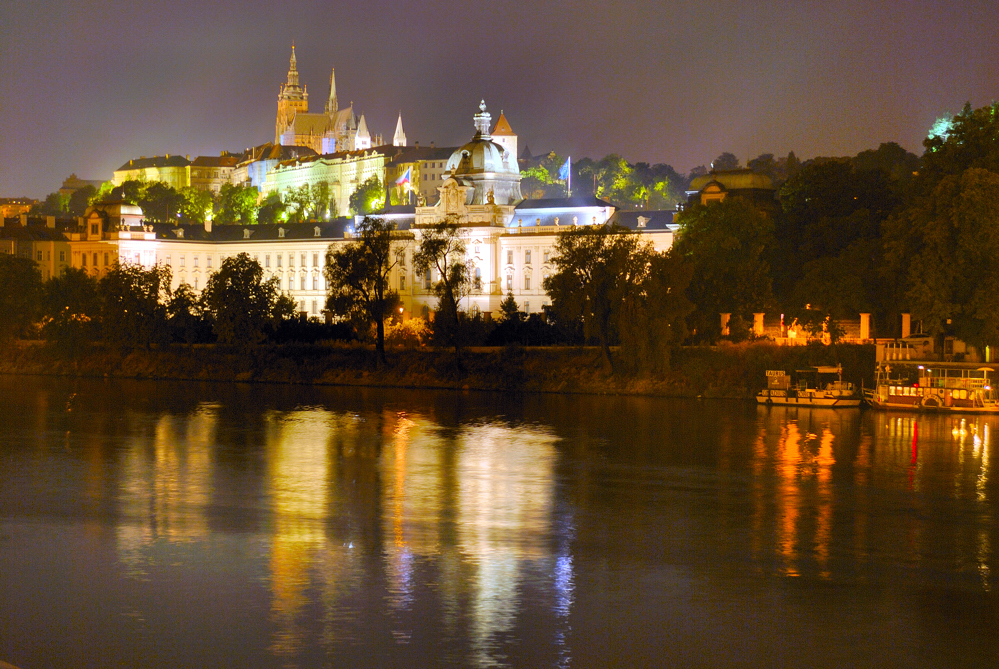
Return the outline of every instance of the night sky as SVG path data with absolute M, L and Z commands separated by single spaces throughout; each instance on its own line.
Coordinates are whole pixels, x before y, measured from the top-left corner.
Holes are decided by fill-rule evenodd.
M 308 85 L 311 112 L 323 110 L 331 67 L 336 67 L 339 102 L 365 114 L 371 131 L 390 139 L 400 110 L 410 144 L 460 145 L 474 133 L 471 118 L 481 97 L 496 116 L 503 108 L 523 148 L 598 158 L 615 151 L 630 161 L 665 162 L 684 172 L 730 150 L 744 162 L 759 154 L 850 155 L 892 140 L 917 153 L 935 117 L 959 111 L 966 101 L 981 107 L 999 96 L 999 2 L 841 2 L 810 0 L 779 2 L 721 0 L 640 2 L 383 1 L 344 3 L 284 0 L 232 2 L 35 2 L 7 0 L 0 4 L 0 197 L 43 197 L 72 172 L 85 179 L 110 179 L 113 170 L 130 158 L 165 154 L 210 155 L 272 141 L 279 84 L 285 80 L 291 43 L 295 41 L 302 82 Z

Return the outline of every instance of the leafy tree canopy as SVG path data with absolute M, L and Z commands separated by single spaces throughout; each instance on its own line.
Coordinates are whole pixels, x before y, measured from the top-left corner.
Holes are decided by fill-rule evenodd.
M 607 226 L 578 226 L 559 233 L 555 243 L 555 255 L 551 259 L 556 271 L 542 282 L 552 300 L 552 311 L 561 319 L 582 321 L 586 335 L 598 338 L 606 370 L 614 370 L 609 346 L 616 338 L 621 311 L 628 295 L 640 285 L 648 270 L 650 250 L 639 243 L 638 236 L 624 228 Z
M 944 176 L 929 195 L 921 198 L 900 217 L 899 224 L 908 231 L 914 249 L 909 266 L 907 298 L 913 314 L 923 322 L 924 331 L 934 334 L 950 332 L 978 347 L 999 345 L 999 257 L 999 228 L 994 221 L 999 207 L 999 174 L 985 169 L 972 167 L 960 173 Z
M 687 321 L 698 338 L 714 338 L 720 334 L 720 313 L 729 313 L 749 319 L 753 312 L 763 311 L 772 298 L 772 284 L 770 266 L 765 257 L 765 250 L 773 244 L 773 221 L 751 204 L 739 198 L 730 197 L 721 202 L 688 207 L 679 216 L 680 229 L 674 244 L 674 252 L 686 260 L 693 267 L 688 296 L 697 308 Z
M 259 193 L 255 187 L 239 185 L 223 184 L 220 190 L 214 218 L 215 222 L 222 225 L 251 225 L 257 223 L 257 204 Z
M 381 182 L 377 176 L 373 175 L 358 186 L 354 193 L 350 195 L 348 203 L 350 212 L 355 215 L 359 214 L 364 215 L 370 214 L 381 209 L 384 205 L 385 191 Z
M 711 165 L 712 169 L 717 171 L 734 170 L 741 168 L 741 164 L 737 156 L 729 152 L 724 152 L 712 161 Z
M 123 346 L 142 346 L 169 341 L 167 322 L 166 302 L 170 296 L 171 270 L 163 264 L 147 269 L 137 264 L 116 262 L 98 284 L 98 293 L 101 299 L 100 318 L 104 339 Z
M 376 331 L 376 354 L 381 363 L 386 362 L 384 344 L 385 333 L 384 320 L 394 313 L 400 303 L 398 293 L 391 289 L 389 283 L 391 273 L 398 261 L 398 248 L 393 249 L 393 231 L 395 226 L 378 218 L 366 217 L 358 227 L 356 240 L 330 249 L 327 253 L 324 271 L 328 281 L 329 291 L 327 306 L 333 313 L 356 322 L 362 322 L 368 330 L 373 325 Z
M 23 335 L 27 330 L 40 316 L 40 307 L 43 288 L 40 271 L 34 261 L 8 254 L 0 254 L 0 344 L 14 337 Z
M 419 245 L 414 255 L 414 267 L 418 275 L 428 272 L 436 279 L 433 283 L 433 289 L 438 299 L 438 306 L 434 322 L 434 335 L 438 343 L 453 346 L 460 365 L 460 349 L 464 345 L 465 333 L 458 311 L 461 298 L 465 295 L 471 286 L 470 272 L 466 260 L 466 249 L 460 227 L 455 220 L 448 218 L 422 230 Z
M 999 173 L 999 101 L 987 106 L 974 109 L 967 103 L 962 112 L 953 117 L 945 130 L 927 137 L 923 143 L 925 148 L 919 172 L 918 184 L 923 195 L 931 193 L 936 184 L 947 176 L 959 174 L 970 168 L 979 168 Z
M 221 344 L 247 346 L 258 343 L 264 339 L 268 328 L 274 321 L 289 317 L 294 307 L 281 298 L 275 277 L 264 281 L 262 266 L 245 252 L 224 259 L 218 270 L 210 276 L 202 293 L 202 303 L 212 319 L 214 332 Z

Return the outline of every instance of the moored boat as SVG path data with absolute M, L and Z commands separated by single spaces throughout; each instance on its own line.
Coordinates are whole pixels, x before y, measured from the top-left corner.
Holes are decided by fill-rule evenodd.
M 854 384 L 842 381 L 842 365 L 815 367 L 803 370 L 796 370 L 797 381 L 792 384 L 791 377 L 782 370 L 767 370 L 767 387 L 757 394 L 757 402 L 761 404 L 842 408 L 859 407 L 862 401 L 862 395 Z M 835 374 L 835 381 L 831 378 Z
M 920 411 L 982 413 L 999 413 L 999 400 L 990 375 L 995 372 L 993 368 L 976 363 L 963 363 L 909 360 L 879 360 L 874 388 L 865 392 L 865 399 L 873 408 L 882 409 Z

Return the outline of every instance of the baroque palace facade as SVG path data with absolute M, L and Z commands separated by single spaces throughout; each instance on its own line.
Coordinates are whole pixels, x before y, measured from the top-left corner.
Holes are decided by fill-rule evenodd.
M 523 312 L 537 312 L 550 303 L 542 282 L 554 269 L 552 261 L 557 233 L 569 226 L 615 223 L 634 230 L 660 251 L 671 247 L 675 228 L 671 211 L 619 211 L 611 204 L 591 196 L 526 201 L 521 197 L 519 167 L 513 151 L 517 141 L 504 117 L 497 125 L 503 132 L 496 142 L 490 131 L 491 118 L 483 102 L 474 116 L 475 133 L 471 140 L 443 159 L 438 148 L 406 156 L 404 147 L 396 157 L 441 166 L 424 170 L 439 175 L 436 202 L 429 204 L 422 191 L 416 190 L 416 205 L 387 206 L 379 216 L 395 224 L 397 264 L 389 281 L 402 298 L 404 317 L 429 315 L 437 304 L 431 288 L 437 277 L 414 274 L 413 255 L 427 226 L 447 218 L 461 225 L 473 287 L 460 306 L 472 313 L 492 314 L 509 292 L 513 294 Z M 48 223 L 45 234 L 37 236 L 38 250 L 29 235 L 17 235 L 15 228 L 35 228 L 23 220 L 0 229 L 0 240 L 12 238 L 8 252 L 33 258 L 65 250 L 64 263 L 101 277 L 116 261 L 151 267 L 163 264 L 171 269 L 174 289 L 185 283 L 200 291 L 225 258 L 246 252 L 260 263 L 267 278 L 276 278 L 282 292 L 294 299 L 303 313 L 318 318 L 325 309 L 326 285 L 323 270 L 327 250 L 351 242 L 361 217 L 340 217 L 327 221 L 292 224 L 237 226 L 148 224 L 138 207 L 120 203 L 91 207 L 86 216 L 69 225 Z M 336 156 L 318 156 L 312 169 L 335 170 Z

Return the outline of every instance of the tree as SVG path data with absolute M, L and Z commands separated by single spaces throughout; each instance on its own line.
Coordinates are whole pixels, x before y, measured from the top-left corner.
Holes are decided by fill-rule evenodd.
M 337 203 L 329 183 L 325 181 L 320 181 L 311 185 L 311 218 L 318 220 L 328 220 L 337 214 Z
M 7 254 L 0 254 L 0 344 L 15 337 L 23 335 L 32 324 L 36 322 L 41 313 L 43 287 L 40 272 L 35 262 L 27 258 L 22 258 Z
M 205 315 L 201 302 L 189 284 L 183 282 L 172 294 L 166 306 L 167 322 L 172 340 L 187 343 L 209 342 L 212 332 L 212 328 Z
M 980 348 L 999 345 L 999 253 L 999 226 L 995 225 L 996 212 L 999 208 L 999 174 L 980 168 L 969 168 L 959 174 L 942 177 L 929 195 L 921 198 L 900 217 L 899 223 L 908 230 L 913 250 L 909 264 L 907 299 L 914 316 L 922 320 L 925 331 L 935 335 L 951 332 L 965 341 Z
M 275 191 L 271 191 L 261 202 L 257 214 L 257 221 L 261 224 L 273 224 L 284 218 L 286 207 L 279 193 Z
M 899 310 L 908 309 L 923 322 L 923 328 L 937 336 L 949 331 L 977 347 L 997 344 L 996 306 L 992 297 L 996 291 L 994 271 L 996 246 L 994 218 L 997 179 L 999 175 L 999 102 L 974 110 L 968 105 L 948 122 L 936 124 L 926 140 L 918 176 L 913 181 L 912 194 L 908 206 L 885 222 L 885 260 L 882 275 L 891 289 Z
M 376 357 L 382 364 L 387 363 L 384 345 L 385 332 L 384 320 L 394 313 L 400 303 L 398 294 L 389 288 L 389 280 L 392 270 L 397 264 L 397 257 L 392 245 L 394 225 L 377 218 L 365 217 L 357 229 L 358 239 L 335 248 L 331 246 L 326 256 L 325 273 L 328 283 L 329 296 L 326 307 L 339 316 L 362 322 L 369 328 L 374 324 L 376 332 Z
M 59 216 L 66 213 L 68 205 L 68 198 L 57 192 L 54 192 L 47 195 L 43 201 L 32 206 L 28 213 L 32 215 L 43 216 Z
M 72 193 L 69 198 L 67 206 L 67 213 L 75 217 L 80 217 L 84 215 L 87 209 L 93 202 L 96 198 L 98 193 L 97 189 L 91 185 L 85 185 Z
M 116 262 L 98 284 L 98 293 L 101 298 L 100 319 L 104 340 L 123 346 L 147 346 L 153 343 L 163 343 L 169 340 L 166 303 L 170 296 L 171 271 L 167 266 L 159 265 L 147 269 L 137 264 Z
M 153 222 L 177 224 L 179 214 L 184 203 L 184 196 L 175 189 L 163 182 L 156 181 L 149 184 L 142 190 L 137 203 L 141 208 L 146 219 Z
M 981 168 L 999 174 L 999 102 L 994 102 L 990 105 L 975 110 L 967 103 L 962 111 L 924 140 L 925 151 L 922 157 L 917 183 L 921 194 L 929 196 L 936 184 L 948 176 L 960 174 L 970 168 Z
M 207 217 L 212 213 L 214 204 L 212 194 L 210 191 L 200 189 L 189 186 L 181 189 L 179 193 L 181 197 L 180 208 L 181 217 L 186 223 L 193 224 L 204 224 Z
M 229 345 L 250 346 L 261 342 L 265 337 L 267 327 L 275 321 L 288 317 L 291 312 L 287 300 L 280 297 L 276 278 L 263 280 L 263 268 L 245 252 L 223 260 L 217 272 L 210 276 L 202 293 L 202 303 L 211 317 L 214 331 L 219 343 Z
M 575 226 L 559 233 L 554 246 L 555 254 L 552 261 L 556 271 L 544 280 L 544 288 L 552 298 L 552 309 L 559 319 L 582 320 L 585 335 L 598 338 L 605 369 L 613 373 L 614 367 L 610 352 L 610 344 L 617 332 L 618 321 L 624 304 L 631 291 L 636 290 L 648 269 L 650 250 L 639 245 L 638 237 L 620 226 Z
M 460 366 L 460 349 L 463 344 L 463 321 L 459 318 L 458 304 L 472 285 L 466 260 L 466 250 L 459 225 L 450 217 L 422 230 L 420 243 L 414 255 L 414 267 L 417 274 L 432 272 L 437 278 L 432 287 L 439 301 L 434 323 L 435 339 L 440 343 L 453 346 Z
M 284 195 L 284 201 L 287 206 L 286 210 L 288 214 L 287 219 L 290 222 L 303 222 L 308 220 L 313 205 L 312 200 L 312 193 L 309 184 L 302 184 L 301 186 L 288 188 Z
M 255 187 L 229 184 L 223 184 L 220 190 L 213 222 L 223 225 L 251 225 L 257 223 L 257 201 L 260 194 Z
M 384 206 L 385 191 L 380 180 L 376 175 L 373 175 L 358 186 L 356 190 L 349 196 L 349 209 L 352 214 L 359 215 L 365 215 L 373 213 Z
M 763 253 L 773 242 L 773 223 L 769 218 L 745 200 L 731 196 L 721 202 L 692 206 L 684 210 L 678 218 L 680 229 L 674 244 L 675 252 L 689 262 L 693 269 L 688 295 L 696 308 L 687 321 L 698 338 L 714 339 L 720 332 L 719 313 L 729 313 L 748 319 L 753 312 L 760 311 L 771 301 L 772 287 L 770 267 Z
M 80 268 L 65 268 L 59 276 L 51 278 L 44 286 L 43 309 L 45 316 L 43 320 L 43 333 L 46 338 L 65 350 L 75 352 L 95 337 L 97 320 L 100 310 L 100 301 L 97 290 L 97 280 Z
M 499 321 L 504 322 L 510 321 L 513 322 L 522 322 L 524 314 L 520 310 L 515 298 L 512 292 L 508 292 L 508 294 L 500 304 Z
M 530 165 L 521 170 L 521 191 L 525 198 L 557 198 L 566 196 L 566 181 L 559 179 L 559 170 L 565 162 L 564 158 L 551 151 L 546 157 L 532 160 Z
M 648 263 L 646 272 L 635 272 L 637 283 L 632 290 L 626 291 L 621 310 L 619 326 L 623 355 L 636 371 L 666 372 L 669 368 L 673 352 L 687 336 L 685 319 L 695 308 L 686 295 L 692 274 L 692 267 L 676 254 L 671 252 L 661 253 L 644 252 L 636 261 Z
M 75 314 L 83 314 L 93 318 L 98 315 L 100 304 L 97 289 L 97 280 L 91 276 L 83 269 L 66 267 L 59 276 L 54 277 L 45 283 L 43 299 L 43 313 L 48 316 L 53 317 L 65 310 Z
M 732 153 L 728 152 L 724 152 L 711 162 L 711 169 L 717 171 L 734 170 L 739 169 L 741 166 L 739 159 Z

